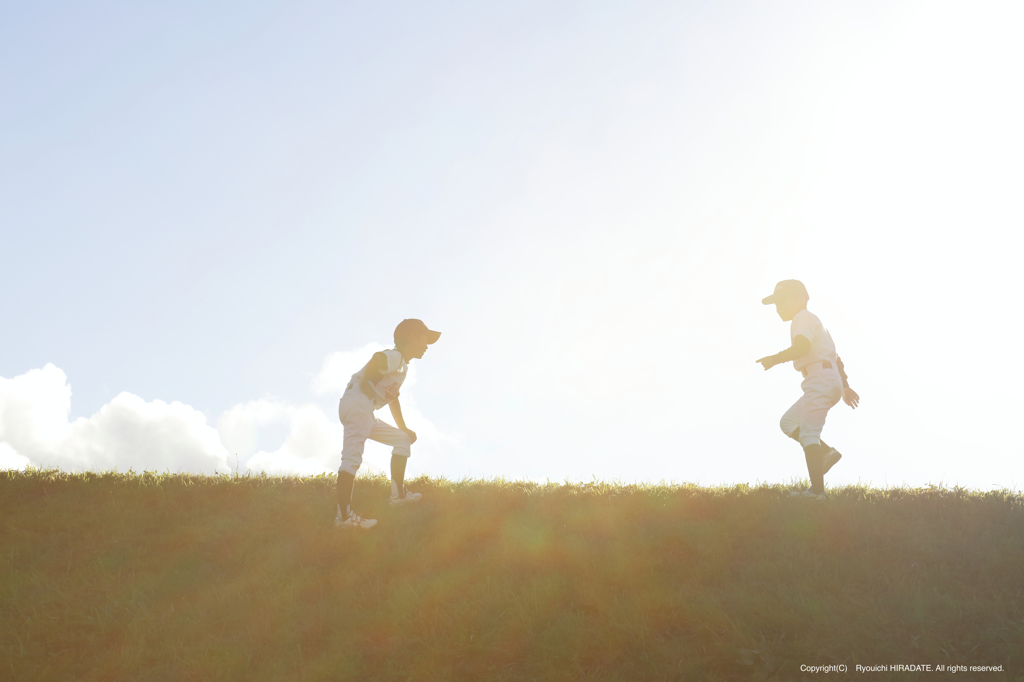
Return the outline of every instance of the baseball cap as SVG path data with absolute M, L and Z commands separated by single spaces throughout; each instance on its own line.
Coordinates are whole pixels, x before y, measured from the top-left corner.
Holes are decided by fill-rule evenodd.
M 777 283 L 773 293 L 769 296 L 762 299 L 762 303 L 766 305 L 775 303 L 780 299 L 795 296 L 801 296 L 805 298 L 810 298 L 803 283 L 798 280 L 785 280 Z
M 394 338 L 397 344 L 399 339 L 406 338 L 414 334 L 422 332 L 426 332 L 428 345 L 436 342 L 439 338 L 441 334 L 440 332 L 429 330 L 421 320 L 417 319 L 404 319 L 396 328 L 394 332 Z

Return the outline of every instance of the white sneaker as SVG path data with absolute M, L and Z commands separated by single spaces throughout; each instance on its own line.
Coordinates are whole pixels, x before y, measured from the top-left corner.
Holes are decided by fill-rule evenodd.
M 820 501 L 826 499 L 826 493 L 818 494 L 813 493 L 809 488 L 801 492 L 799 491 L 793 491 L 789 494 L 791 498 L 797 498 Z
M 395 507 L 403 506 L 416 503 L 421 501 L 423 497 L 422 493 L 417 493 L 406 490 L 405 497 L 399 497 L 398 495 L 392 494 L 389 501 L 390 506 Z
M 354 511 L 349 513 L 347 518 L 342 518 L 341 512 L 339 511 L 334 521 L 335 528 L 350 529 L 370 529 L 376 525 L 377 520 L 364 518 L 355 513 Z
M 829 452 L 824 455 L 822 464 L 823 466 L 823 474 L 827 473 L 843 456 L 833 447 L 830 447 Z

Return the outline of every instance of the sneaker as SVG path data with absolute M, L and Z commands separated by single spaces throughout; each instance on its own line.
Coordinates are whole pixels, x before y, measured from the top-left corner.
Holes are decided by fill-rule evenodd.
M 843 456 L 834 448 L 831 446 L 829 452 L 824 455 L 822 465 L 823 463 L 823 474 L 827 473 Z
M 799 491 L 793 491 L 789 494 L 791 498 L 797 498 L 820 501 L 826 499 L 826 493 L 818 494 L 813 493 L 809 488 L 801 492 Z
M 364 518 L 354 512 L 350 512 L 347 518 L 343 519 L 339 511 L 335 519 L 334 524 L 336 528 L 349 529 L 370 529 L 376 525 L 377 520 Z
M 416 503 L 421 501 L 423 497 L 422 493 L 417 493 L 406 490 L 406 493 L 404 497 L 400 497 L 394 494 L 391 495 L 389 502 L 392 507 L 398 507 Z

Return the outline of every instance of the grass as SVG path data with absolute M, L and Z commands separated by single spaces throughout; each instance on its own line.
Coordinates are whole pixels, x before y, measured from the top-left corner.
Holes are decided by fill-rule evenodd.
M 848 677 L 906 679 L 915 673 L 853 673 L 854 666 L 908 664 L 1003 665 L 1002 679 L 1024 679 L 1024 500 L 1019 494 L 951 489 L 837 489 L 825 504 L 790 499 L 784 486 L 709 488 L 685 485 L 539 484 L 525 482 L 416 480 L 409 486 L 426 496 L 420 507 L 389 509 L 384 478 L 360 478 L 355 508 L 380 522 L 370 533 L 342 533 L 333 528 L 334 479 L 171 475 L 0 471 L 0 679 L 25 680 L 667 680 L 822 679 L 800 665 L 848 665 Z

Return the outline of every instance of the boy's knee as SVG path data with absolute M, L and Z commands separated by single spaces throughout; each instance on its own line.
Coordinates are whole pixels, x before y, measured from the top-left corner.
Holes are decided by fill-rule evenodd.
M 781 430 L 786 436 L 795 440 L 799 440 L 799 423 L 789 418 L 787 414 L 780 419 L 779 425 Z
M 356 476 L 362 461 L 348 460 L 343 460 L 338 472 L 339 474 L 343 472 L 351 474 L 352 476 Z
M 400 456 L 409 457 L 411 454 L 411 437 L 404 431 L 400 431 L 399 436 L 395 439 L 392 454 L 396 456 Z
M 813 435 L 808 435 L 797 439 L 805 450 L 811 447 L 817 448 L 820 444 L 820 437 Z

